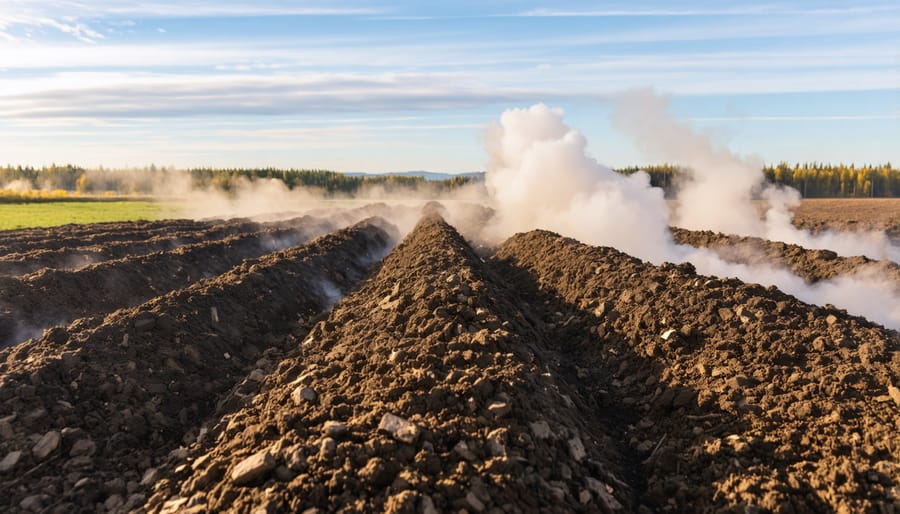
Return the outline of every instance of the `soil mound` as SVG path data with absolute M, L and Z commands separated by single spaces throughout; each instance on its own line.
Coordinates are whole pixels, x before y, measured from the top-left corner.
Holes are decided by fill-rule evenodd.
M 29 229 L 0 232 L 0 255 L 25 252 L 41 249 L 57 249 L 71 246 L 100 244 L 117 241 L 140 241 L 179 230 L 201 230 L 210 226 L 212 221 L 176 220 L 164 220 L 148 222 L 121 222 L 78 225 L 68 225 L 46 228 Z
M 197 227 L 186 226 L 173 220 L 170 226 L 149 238 L 137 240 L 125 239 L 91 244 L 90 240 L 81 240 L 75 245 L 60 243 L 59 238 L 49 240 L 39 248 L 19 253 L 0 253 L 0 275 L 17 276 L 35 272 L 43 268 L 64 269 L 74 269 L 109 260 L 136 256 L 155 252 L 172 250 L 189 244 L 209 242 L 243 234 L 251 234 L 289 228 L 296 224 L 309 223 L 309 217 L 301 217 L 268 223 L 260 223 L 243 219 L 234 219 L 213 224 L 196 221 Z M 332 230 L 350 223 L 342 225 L 332 225 Z
M 519 273 L 519 284 L 535 284 L 536 290 L 584 340 L 581 376 L 599 378 L 607 408 L 628 412 L 636 421 L 624 427 L 620 439 L 641 455 L 640 474 L 646 478 L 645 485 L 634 484 L 653 510 L 685 512 L 887 512 L 900 506 L 900 389 L 900 341 L 897 334 L 840 311 L 803 304 L 773 288 L 696 275 L 691 265 L 650 265 L 609 248 L 590 247 L 548 232 L 537 231 L 513 237 L 499 248 L 495 257 Z
M 490 211 L 429 203 L 422 208 L 379 204 L 329 214 L 321 230 L 374 213 L 391 214 L 409 234 L 386 258 L 400 231 L 375 218 L 299 246 L 265 255 L 273 234 L 289 234 L 310 226 L 259 225 L 235 239 L 257 245 L 250 258 L 220 241 L 189 258 L 190 246 L 68 272 L 48 271 L 2 283 L 40 282 L 42 295 L 18 295 L 84 315 L 99 312 L 0 352 L 0 511 L 64 513 L 341 512 L 437 513 L 626 512 L 807 513 L 900 512 L 900 334 L 840 310 L 805 304 L 775 288 L 698 275 L 690 264 L 654 266 L 609 248 L 593 247 L 542 230 L 516 235 L 498 247 L 473 249 L 441 215 L 477 230 Z M 726 251 L 746 244 L 761 258 L 778 260 L 813 282 L 848 272 L 858 262 L 779 243 L 676 230 L 679 240 Z M 151 300 L 129 309 L 131 299 L 99 284 L 105 275 L 118 285 L 133 284 Z M 203 272 L 241 262 L 223 274 L 198 281 Z M 103 227 L 85 233 L 107 238 Z
M 0 328 L 0 348 L 10 345 L 40 334 L 45 328 L 56 325 L 65 325 L 75 319 L 110 312 L 118 308 L 135 306 L 151 298 L 188 285 L 199 280 L 220 274 L 248 259 L 301 243 L 333 229 L 329 223 L 313 218 L 295 219 L 290 228 L 275 229 L 229 237 L 223 240 L 198 243 L 166 251 L 108 261 L 73 271 L 45 270 L 19 278 L 0 277 Z
M 0 512 L 125 511 L 144 502 L 138 492 L 142 480 L 153 482 L 153 467 L 181 445 L 202 436 L 200 422 L 212 413 L 221 397 L 249 373 L 250 383 L 242 394 L 249 395 L 256 376 L 263 375 L 280 360 L 283 340 L 293 329 L 303 333 L 302 325 L 362 280 L 370 265 L 384 256 L 392 241 L 387 231 L 372 223 L 363 223 L 297 247 L 246 262 L 222 275 L 155 299 L 134 309 L 120 310 L 106 318 L 100 326 L 50 329 L 43 337 L 0 352 L 0 455 L 4 455 L 0 469 Z
M 730 235 L 709 231 L 694 231 L 673 227 L 671 230 L 676 243 L 712 249 L 724 259 L 730 262 L 738 263 L 783 266 L 810 283 L 842 276 L 856 275 L 875 276 L 891 281 L 900 289 L 900 264 L 887 260 L 874 260 L 863 256 L 841 257 L 831 250 L 812 250 L 796 245 L 766 240 L 761 238 Z
M 240 410 L 223 416 L 204 441 L 191 447 L 186 459 L 170 463 L 145 509 L 151 512 L 302 512 L 309 509 L 332 512 L 589 512 L 620 511 L 631 505 L 631 495 L 601 430 L 594 424 L 589 393 L 548 370 L 560 357 L 524 313 L 518 297 L 477 257 L 456 231 L 436 216 L 427 216 L 385 260 L 379 273 L 341 303 L 263 383 L 258 398 Z

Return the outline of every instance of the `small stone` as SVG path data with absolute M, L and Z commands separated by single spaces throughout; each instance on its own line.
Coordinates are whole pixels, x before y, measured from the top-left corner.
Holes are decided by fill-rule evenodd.
M 504 416 L 510 412 L 511 408 L 508 403 L 500 401 L 493 401 L 488 405 L 487 409 L 495 418 L 499 418 Z
M 579 437 L 574 437 L 567 442 L 569 449 L 571 455 L 574 460 L 579 461 L 583 460 L 587 455 L 584 445 Z
M 588 503 L 591 501 L 592 497 L 591 493 L 587 490 L 586 489 L 582 489 L 579 493 L 579 502 L 583 505 Z
M 609 512 L 622 511 L 623 507 L 619 501 L 608 492 L 606 484 L 594 478 L 588 477 L 586 480 L 586 485 L 598 498 L 598 499 L 604 508 L 604 512 Z
M 389 433 L 394 439 L 408 444 L 412 444 L 418 439 L 420 432 L 419 427 L 413 423 L 405 419 L 393 414 L 388 413 L 383 416 L 377 430 Z
M 667 341 L 671 338 L 675 338 L 674 337 L 677 333 L 678 332 L 674 329 L 667 329 L 661 336 L 661 338 L 666 341 Z
M 427 495 L 423 495 L 420 497 L 419 508 L 419 514 L 438 514 L 438 512 L 431 497 Z
M 145 331 L 149 331 L 155 326 L 156 322 L 156 318 L 152 313 L 148 312 L 140 312 L 136 317 L 133 323 L 135 329 L 140 332 Z
M 32 449 L 33 456 L 39 461 L 42 461 L 58 448 L 62 437 L 58 431 L 53 430 L 48 432 L 42 436 Z
M 595 317 L 602 318 L 607 314 L 608 314 L 611 309 L 612 305 L 609 301 L 601 301 L 598 306 L 598 307 L 594 309 L 593 313 Z
M 255 369 L 248 375 L 248 380 L 256 382 L 263 382 L 266 376 L 262 369 Z
M 104 502 L 104 506 L 109 513 L 116 510 L 123 505 L 124 505 L 125 501 L 123 497 L 119 494 L 111 494 Z
M 337 438 L 344 437 L 347 433 L 347 428 L 345 424 L 337 421 L 326 421 L 323 426 L 323 430 L 324 434 L 330 437 Z
M 535 438 L 540 439 L 546 439 L 551 437 L 551 432 L 549 424 L 545 421 L 541 420 L 542 421 L 532 422 L 528 424 Z
M 742 306 L 740 306 L 735 309 L 735 313 L 740 319 L 742 323 L 748 323 L 757 319 L 756 315 L 746 308 Z
M 837 322 L 838 318 L 834 315 L 830 314 L 826 316 L 825 320 L 826 324 L 830 326 Z
M 337 445 L 335 440 L 330 437 L 326 437 L 321 440 L 319 451 L 320 456 L 325 457 L 329 457 L 334 454 Z
M 140 482 L 140 486 L 151 486 L 156 482 L 159 477 L 159 473 L 157 468 L 148 468 L 144 473 Z
M 487 448 L 490 454 L 495 457 L 501 457 L 506 456 L 506 450 L 505 446 L 507 437 L 507 432 L 505 428 L 502 428 L 494 430 L 487 435 Z
M 12 439 L 15 435 L 12 425 L 9 421 L 4 420 L 0 420 L 0 438 L 5 440 Z
M 302 386 L 295 389 L 291 394 L 292 401 L 297 405 L 303 404 L 307 402 L 314 402 L 317 398 L 317 394 L 312 388 Z
M 69 453 L 70 457 L 83 456 L 90 456 L 94 454 L 96 450 L 96 444 L 92 440 L 88 439 L 80 439 L 74 443 Z
M 263 450 L 245 459 L 235 466 L 231 474 L 231 479 L 234 484 L 240 486 L 247 485 L 257 481 L 263 478 L 275 468 L 276 463 L 274 458 L 267 450 Z
M 16 466 L 20 459 L 22 455 L 23 451 L 10 451 L 4 458 L 0 463 L 0 473 L 4 473 L 10 471 Z
M 454 452 L 464 459 L 469 461 L 473 461 L 477 458 L 473 451 L 469 448 L 467 443 L 464 441 L 459 441 L 453 448 Z
M 900 388 L 893 386 L 888 386 L 888 394 L 895 403 L 896 405 L 900 406 Z
M 19 504 L 20 508 L 25 511 L 37 512 L 43 510 L 43 503 L 40 495 L 30 495 L 22 500 Z
M 483 512 L 485 509 L 485 504 L 471 491 L 467 493 L 465 499 L 466 503 L 476 512 Z

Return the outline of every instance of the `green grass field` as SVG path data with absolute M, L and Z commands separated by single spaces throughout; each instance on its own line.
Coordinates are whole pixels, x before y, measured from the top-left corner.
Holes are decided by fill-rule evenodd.
M 0 203 L 0 230 L 36 227 L 45 227 L 76 223 L 77 224 L 104 222 L 146 220 L 153 220 L 178 217 L 179 213 L 178 206 L 172 203 L 158 202 L 143 200 L 99 200 L 20 202 Z

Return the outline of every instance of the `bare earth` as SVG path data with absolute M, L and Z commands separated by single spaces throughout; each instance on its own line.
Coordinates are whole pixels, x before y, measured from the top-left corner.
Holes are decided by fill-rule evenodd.
M 852 230 L 865 230 L 870 229 L 887 230 L 889 235 L 895 239 L 900 237 L 900 199 L 892 198 L 876 198 L 872 199 L 805 199 L 795 211 L 794 223 L 799 227 L 815 231 L 827 229 Z
M 0 299 L 0 378 L 0 512 L 195 513 L 357 512 L 424 513 L 638 512 L 805 513 L 900 512 L 900 334 L 842 310 L 803 303 L 773 288 L 697 274 L 690 264 L 654 266 L 610 248 L 594 247 L 540 229 L 514 236 L 495 248 L 475 250 L 432 206 L 403 241 L 387 219 L 400 219 L 397 207 L 379 205 L 274 224 L 195 226 L 174 220 L 152 228 L 135 224 L 0 233 L 0 245 L 11 263 L 55 262 L 70 263 L 72 252 L 55 241 L 76 238 L 95 264 L 56 270 L 10 266 L 0 284 L 14 293 Z M 675 231 L 679 241 L 719 249 L 751 244 L 770 262 L 779 262 L 812 282 L 867 265 L 900 275 L 894 263 L 839 257 L 831 252 L 705 232 Z M 900 200 L 812 200 L 798 208 L 798 224 L 811 228 L 900 227 Z M 19 322 L 27 321 L 38 334 L 52 322 L 86 316 L 25 341 Z

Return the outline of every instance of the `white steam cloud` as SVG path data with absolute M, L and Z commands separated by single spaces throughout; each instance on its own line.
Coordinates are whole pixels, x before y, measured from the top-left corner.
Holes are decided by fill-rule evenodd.
M 504 111 L 498 124 L 488 132 L 487 145 L 491 158 L 486 179 L 489 200 L 496 213 L 487 230 L 495 239 L 538 227 L 556 231 L 591 244 L 611 246 L 651 262 L 691 262 L 700 273 L 719 276 L 734 276 L 748 282 L 774 285 L 808 303 L 834 305 L 893 328 L 900 328 L 900 298 L 895 285 L 871 276 L 843 277 L 810 285 L 787 270 L 765 266 L 728 263 L 710 250 L 674 244 L 669 229 L 669 209 L 660 189 L 650 187 L 647 174 L 639 173 L 624 178 L 585 154 L 586 140 L 579 132 L 563 124 L 562 111 L 539 104 L 530 108 Z M 714 150 L 709 140 L 671 119 L 663 101 L 648 92 L 624 96 L 615 116 L 620 126 L 639 140 L 653 155 L 689 164 L 695 170 L 679 195 L 678 223 L 693 228 L 754 235 L 775 239 L 775 235 L 788 235 L 798 244 L 814 242 L 808 246 L 833 248 L 835 241 L 867 242 L 874 253 L 891 251 L 886 238 L 834 233 L 818 236 L 791 227 L 789 205 L 798 199 L 789 191 L 764 186 L 760 166 L 745 161 L 724 150 Z M 769 203 L 765 218 L 761 219 L 753 200 L 758 194 Z
M 648 158 L 659 161 L 674 162 L 687 168 L 677 190 L 678 206 L 672 220 L 674 225 L 693 230 L 708 230 L 780 241 L 814 249 L 829 249 L 843 256 L 864 255 L 871 258 L 900 261 L 900 247 L 893 245 L 883 232 L 844 232 L 826 231 L 816 234 L 793 227 L 791 208 L 799 204 L 800 194 L 795 189 L 778 187 L 766 182 L 762 173 L 763 163 L 757 159 L 740 157 L 724 148 L 716 148 L 709 137 L 695 132 L 688 124 L 675 120 L 670 114 L 668 100 L 648 90 L 638 90 L 619 95 L 612 118 L 615 126 L 633 139 Z M 752 200 L 759 200 L 764 206 L 763 217 Z
M 586 139 L 579 133 L 562 123 L 562 111 L 539 104 L 527 109 L 507 110 L 501 117 L 500 124 L 488 131 L 488 149 L 492 157 L 486 177 L 486 187 L 496 214 L 489 231 L 498 237 L 539 227 L 557 231 L 585 241 L 599 241 L 635 255 L 662 256 L 673 244 L 668 228 L 668 213 L 661 189 L 650 187 L 649 176 L 643 172 L 624 177 L 585 155 Z

